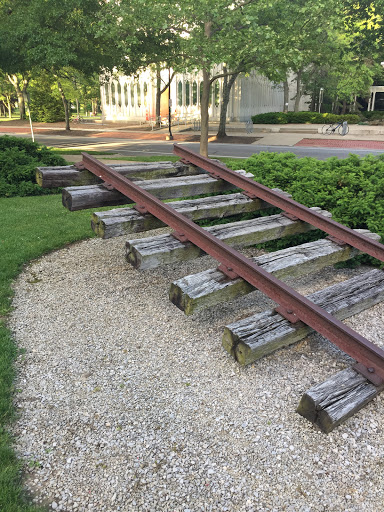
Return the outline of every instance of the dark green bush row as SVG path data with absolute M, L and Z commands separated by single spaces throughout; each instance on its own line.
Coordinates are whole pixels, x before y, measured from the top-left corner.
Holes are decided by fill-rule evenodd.
M 384 120 L 384 111 L 365 111 L 360 113 L 362 115 L 364 119 L 371 120 Z
M 29 196 L 57 193 L 57 189 L 44 189 L 35 183 L 35 171 L 37 166 L 65 165 L 66 161 L 61 157 L 53 153 L 46 146 L 42 146 L 28 139 L 16 137 L 2 136 L 0 139 L 0 197 Z
M 320 161 L 313 158 L 297 158 L 293 153 L 261 153 L 251 157 L 244 162 L 231 161 L 230 167 L 234 169 L 242 168 L 252 173 L 257 181 L 271 188 L 276 187 L 292 194 L 293 199 L 309 207 L 316 206 L 332 212 L 334 220 L 352 228 L 366 228 L 384 237 L 384 156 L 376 157 L 370 155 L 363 158 L 351 154 L 347 159 L 341 160 L 335 157 L 330 158 L 325 161 Z
M 311 112 L 289 112 L 285 113 L 281 112 L 269 112 L 271 113 L 259 114 L 251 117 L 253 124 L 277 124 L 298 123 L 327 124 L 342 121 L 346 121 L 353 124 L 358 123 L 360 119 L 359 115 L 355 114 L 337 115 L 335 114 Z

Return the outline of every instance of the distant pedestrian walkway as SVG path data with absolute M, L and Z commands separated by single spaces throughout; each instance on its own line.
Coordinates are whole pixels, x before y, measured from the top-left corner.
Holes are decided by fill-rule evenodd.
M 295 146 L 327 147 L 347 148 L 360 149 L 371 149 L 384 150 L 384 141 L 370 140 L 352 140 L 324 138 L 324 139 L 304 138 L 295 144 Z

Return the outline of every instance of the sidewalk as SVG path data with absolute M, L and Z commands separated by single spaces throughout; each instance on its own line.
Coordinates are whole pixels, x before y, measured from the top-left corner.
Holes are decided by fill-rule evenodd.
M 251 133 L 247 133 L 245 123 L 228 122 L 226 130 L 227 138 L 221 141 L 227 143 L 278 146 L 297 146 L 355 148 L 378 149 L 384 149 L 384 126 L 358 125 L 349 125 L 350 130 L 348 135 L 344 136 L 339 135 L 325 136 L 321 133 L 322 125 L 300 124 L 274 125 L 253 125 Z M 70 132 L 65 131 L 64 123 L 45 124 L 37 122 L 34 126 L 34 133 L 67 136 L 77 136 L 91 138 L 106 138 L 140 140 L 165 140 L 169 132 L 168 126 L 157 130 L 152 130 L 144 125 L 133 125 L 118 123 L 110 123 L 104 124 L 91 122 L 73 125 Z M 192 130 L 190 126 L 176 125 L 171 128 L 175 142 L 199 142 L 200 132 Z M 29 122 L 16 121 L 0 122 L 0 135 L 9 134 L 30 134 Z M 221 142 L 214 139 L 217 132 L 218 125 L 211 122 L 209 131 L 211 142 Z

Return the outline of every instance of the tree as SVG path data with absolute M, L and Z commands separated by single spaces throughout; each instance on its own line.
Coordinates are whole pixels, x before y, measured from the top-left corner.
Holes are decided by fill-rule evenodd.
M 215 80 L 223 76 L 225 80 L 230 80 L 230 76 L 248 68 L 252 64 L 253 56 L 258 54 L 260 50 L 260 40 L 264 40 L 269 30 L 267 24 L 260 24 L 260 14 L 269 2 L 250 0 L 229 1 L 223 0 L 216 1 L 214 5 L 203 0 L 186 0 L 180 6 L 174 1 L 168 16 L 168 27 L 175 32 L 183 35 L 180 42 L 182 52 L 185 57 L 184 63 L 185 69 L 198 69 L 202 71 L 203 81 L 201 104 L 201 128 L 200 151 L 202 155 L 208 156 L 208 137 L 209 103 L 211 87 Z M 217 72 L 213 71 L 216 65 L 221 63 L 226 63 L 225 69 Z M 239 62 L 245 67 L 239 68 Z
M 114 48 L 110 41 L 107 32 L 99 31 L 99 23 L 102 19 L 106 3 L 102 0 L 52 0 L 48 2 L 44 0 L 0 0 L 0 28 L 3 35 L 0 44 L 0 66 L 9 73 L 22 73 L 33 68 L 44 69 L 55 77 L 65 111 L 66 127 L 69 131 L 69 107 L 62 81 L 68 77 L 66 70 L 70 68 L 80 71 L 87 76 L 99 71 L 103 66 L 108 67 L 112 65 L 114 53 Z M 7 50 L 17 57 L 13 60 L 7 56 Z
M 28 73 L 22 74 L 12 73 L 14 74 L 7 74 L 7 78 L 14 88 L 16 92 L 19 110 L 20 119 L 26 119 L 26 112 L 25 101 L 27 94 L 27 88 L 29 83 L 30 77 Z
M 48 122 L 46 123 L 61 121 L 65 120 L 65 115 L 62 101 L 56 86 L 54 78 L 48 73 L 43 71 L 35 76 L 30 85 L 30 102 L 29 104 L 31 119 L 36 122 Z
M 160 97 L 169 88 L 176 70 L 182 70 L 184 59 L 180 46 L 181 35 L 169 28 L 168 21 L 168 15 L 169 7 L 167 3 L 155 1 L 147 2 L 140 0 L 116 0 L 108 3 L 108 15 L 104 21 L 104 26 L 114 40 L 116 45 L 118 58 L 114 63 L 115 71 L 130 75 L 137 75 L 140 71 L 149 67 L 153 71 L 156 82 L 156 119 L 160 118 Z M 161 71 L 173 67 L 173 71 L 169 76 L 168 80 L 163 80 Z
M 124 49 L 125 58 L 115 66 L 128 74 L 134 74 L 151 63 L 161 67 L 171 67 L 176 71 L 201 70 L 203 75 L 203 87 L 201 101 L 201 133 L 200 152 L 206 155 L 208 150 L 208 112 L 211 84 L 220 77 L 228 77 L 227 85 L 230 89 L 232 75 L 248 69 L 245 65 L 249 58 L 242 59 L 246 54 L 255 55 L 255 49 L 260 47 L 258 40 L 264 32 L 268 32 L 267 24 L 261 27 L 257 22 L 259 11 L 269 4 L 268 0 L 238 0 L 234 2 L 226 0 L 217 0 L 214 5 L 204 0 L 185 0 L 181 3 L 174 0 L 158 0 L 154 1 L 132 0 L 116 0 L 108 4 L 114 21 L 113 25 L 119 37 L 115 37 L 117 44 Z M 212 74 L 212 69 L 222 62 L 226 63 L 225 70 Z M 240 71 L 238 65 L 245 60 Z M 157 90 L 161 93 L 161 88 L 158 84 Z
M 14 106 L 15 100 L 15 94 L 14 89 L 7 78 L 5 74 L 0 73 L 0 110 L 4 112 L 4 116 L 8 110 L 8 117 L 11 118 L 12 116 L 12 110 Z

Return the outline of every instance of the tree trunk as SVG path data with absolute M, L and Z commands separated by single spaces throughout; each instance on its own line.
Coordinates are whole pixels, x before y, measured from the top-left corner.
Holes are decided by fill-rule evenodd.
M 201 102 L 201 124 L 200 147 L 200 155 L 208 157 L 208 140 L 209 118 L 209 106 L 210 84 L 210 77 L 209 72 L 203 67 L 203 88 Z
M 11 120 L 12 117 L 12 108 L 10 98 L 10 96 L 7 96 L 7 102 L 8 116 Z
M 203 88 L 201 100 L 201 123 L 200 146 L 200 155 L 208 157 L 208 142 L 209 120 L 209 106 L 210 84 L 210 68 L 203 57 L 202 75 L 203 73 Z M 204 34 L 205 38 L 210 39 L 212 34 L 212 22 L 204 22 Z
M 66 98 L 65 93 L 59 80 L 57 78 L 57 83 L 62 99 L 64 107 L 65 113 L 65 129 L 70 132 L 70 128 L 69 117 L 70 119 L 69 112 L 69 103 L 67 99 Z
M 335 114 L 339 114 L 339 106 L 338 108 L 339 103 L 338 96 L 336 96 L 336 97 L 332 105 L 333 105 L 332 108 L 332 113 Z
M 315 93 L 312 93 L 311 97 L 310 110 L 312 112 L 318 111 L 319 105 L 320 104 L 316 105 L 316 100 Z
M 11 75 L 7 75 L 9 81 L 15 88 L 18 100 L 20 119 L 26 119 L 25 104 L 25 100 L 26 92 L 29 80 L 22 77 L 21 79 L 15 74 Z
M 342 105 L 341 115 L 345 115 L 347 110 L 347 104 L 346 100 L 343 100 Z
M 227 110 L 229 102 L 231 89 L 236 79 L 240 72 L 237 72 L 231 75 L 230 79 L 228 80 L 227 68 L 224 65 L 223 71 L 225 75 L 224 78 L 223 97 L 220 109 L 220 117 L 219 128 L 217 134 L 217 138 L 222 138 L 226 136 L 226 124 Z
M 287 79 L 283 82 L 283 86 L 284 102 L 283 111 L 284 113 L 288 112 L 289 100 L 289 84 Z
M 302 94 L 301 79 L 302 73 L 302 69 L 301 69 L 297 72 L 296 81 L 297 81 L 296 94 L 294 108 L 294 112 L 298 112 L 299 111 L 299 107 Z

